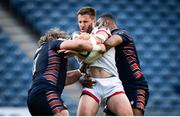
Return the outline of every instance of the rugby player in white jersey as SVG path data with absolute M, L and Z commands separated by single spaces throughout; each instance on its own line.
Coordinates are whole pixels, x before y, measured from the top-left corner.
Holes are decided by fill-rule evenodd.
M 87 115 L 92 116 L 96 115 L 99 109 L 101 101 L 106 101 L 107 105 L 109 105 L 110 109 L 117 115 L 121 116 L 126 115 L 132 116 L 133 115 L 131 106 L 129 101 L 126 95 L 125 94 L 121 81 L 120 81 L 115 63 L 115 49 L 111 48 L 101 57 L 94 61 L 90 62 L 89 63 L 89 67 L 86 71 L 86 72 L 91 78 L 96 80 L 96 85 L 92 86 L 91 88 L 87 88 L 87 87 L 83 89 L 78 108 L 77 113 L 78 116 Z M 80 9 L 77 15 L 78 15 L 78 23 L 83 22 L 84 17 L 88 17 L 87 11 L 85 11 L 89 8 L 83 8 L 81 9 Z M 89 34 L 83 34 L 85 35 L 83 36 L 87 35 Z M 80 28 L 80 32 L 82 28 Z M 87 29 L 86 31 L 89 33 Z

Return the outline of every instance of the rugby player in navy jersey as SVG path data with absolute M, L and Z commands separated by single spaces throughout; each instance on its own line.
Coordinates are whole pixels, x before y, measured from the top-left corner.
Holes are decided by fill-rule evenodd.
M 112 35 L 110 38 L 105 41 L 106 48 L 107 50 L 112 47 L 115 47 L 116 52 L 115 55 L 116 64 L 120 78 L 124 87 L 125 92 L 128 97 L 129 101 L 130 100 L 134 115 L 136 116 L 140 116 L 144 115 L 145 106 L 146 106 L 148 100 L 149 94 L 148 85 L 146 79 L 145 79 L 141 70 L 139 61 L 135 46 L 133 40 L 133 38 L 129 35 L 127 31 L 123 29 L 117 27 L 116 22 L 114 18 L 111 14 L 104 14 L 98 19 L 97 24 L 99 26 L 105 26 L 109 28 L 110 28 Z M 115 115 L 110 111 L 106 105 L 106 107 L 104 111 L 107 115 Z
M 61 98 L 61 94 L 63 90 L 65 85 L 71 84 L 78 80 L 81 75 L 81 74 L 78 70 L 72 71 L 67 72 L 67 53 L 62 53 L 64 52 L 59 53 L 56 51 L 61 50 L 66 50 L 85 51 L 89 51 L 89 52 L 95 49 L 98 51 L 103 52 L 105 51 L 105 47 L 101 44 L 97 45 L 93 45 L 90 41 L 82 40 L 64 40 L 67 38 L 67 34 L 64 32 L 57 29 L 53 29 L 49 31 L 48 32 L 48 33 L 41 37 L 39 41 L 40 46 L 37 50 L 35 54 L 33 66 L 33 74 L 32 85 L 28 93 L 28 98 L 27 102 L 28 108 L 32 116 L 53 116 L 51 115 L 61 116 L 69 115 L 67 108 Z

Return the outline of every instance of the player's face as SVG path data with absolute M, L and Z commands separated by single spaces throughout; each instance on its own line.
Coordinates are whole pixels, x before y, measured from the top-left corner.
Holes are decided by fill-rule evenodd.
M 80 32 L 85 32 L 90 33 L 92 30 L 93 26 L 95 23 L 95 18 L 93 18 L 88 15 L 78 15 L 78 24 Z

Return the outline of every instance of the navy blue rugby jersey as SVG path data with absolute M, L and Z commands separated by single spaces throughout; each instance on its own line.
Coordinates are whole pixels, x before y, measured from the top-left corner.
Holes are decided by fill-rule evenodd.
M 133 40 L 133 38 L 129 35 L 127 31 L 122 29 L 116 29 L 111 32 L 113 36 L 114 35 L 118 35 L 122 37 L 123 41 L 123 43 L 115 47 L 115 55 L 116 65 L 118 70 L 119 76 L 121 80 L 123 83 L 125 89 L 128 88 L 128 89 L 137 88 L 147 89 L 148 87 L 147 82 L 143 75 L 141 70 L 139 61 L 135 46 Z
M 38 48 L 35 54 L 33 66 L 33 83 L 32 88 L 34 88 L 37 90 L 44 88 L 50 89 L 51 88 L 55 88 L 62 93 L 62 91 L 64 88 L 66 76 L 67 66 L 67 59 L 65 58 L 63 53 L 59 54 L 58 55 L 57 50 L 59 50 L 60 44 L 64 41 L 62 40 L 52 40 L 47 43 L 43 44 L 39 49 Z

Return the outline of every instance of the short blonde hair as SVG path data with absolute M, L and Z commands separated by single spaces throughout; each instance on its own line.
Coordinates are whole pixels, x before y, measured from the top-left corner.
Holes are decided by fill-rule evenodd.
M 39 46 L 41 46 L 43 44 L 48 42 L 49 41 L 61 38 L 65 39 L 69 39 L 70 37 L 70 35 L 66 33 L 66 32 L 59 29 L 60 28 L 54 27 L 56 28 L 51 28 L 51 29 L 47 31 L 48 32 L 44 34 L 46 35 L 41 36 L 39 41 L 38 42 Z

